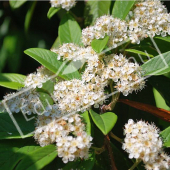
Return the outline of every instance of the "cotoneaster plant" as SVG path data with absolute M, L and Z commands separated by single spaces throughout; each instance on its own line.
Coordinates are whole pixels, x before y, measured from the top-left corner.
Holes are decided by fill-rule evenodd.
M 30 133 L 26 125 L 23 131 L 29 135 L 21 136 L 29 140 L 33 135 L 35 148 L 27 154 L 14 161 L 10 158 L 12 163 L 11 167 L 3 163 L 4 168 L 9 167 L 12 169 L 42 169 L 49 166 L 54 167 L 50 169 L 85 169 L 89 170 L 94 169 L 111 169 L 115 170 L 125 168 L 132 170 L 136 168 L 140 169 L 155 170 L 162 170 L 170 168 L 170 158 L 164 150 L 165 147 L 169 147 L 169 127 L 161 132 L 154 123 L 151 124 L 143 120 L 138 120 L 136 124 L 132 119 L 136 119 L 135 115 L 130 118 L 116 112 L 122 108 L 117 107 L 121 102 L 136 108 L 153 114 L 153 115 L 169 122 L 170 120 L 170 111 L 135 101 L 126 100 L 129 96 L 141 94 L 149 81 L 158 91 L 154 92 L 156 101 L 159 101 L 155 94 L 161 94 L 159 98 L 165 101 L 165 105 L 169 107 L 170 98 L 163 89 L 163 82 L 170 84 L 170 80 L 167 74 L 170 70 L 170 52 L 166 51 L 162 55 L 153 38 L 166 42 L 170 42 L 170 15 L 164 5 L 159 0 L 127 1 L 117 1 L 113 2 L 109 1 L 85 1 L 85 8 L 90 7 L 93 20 L 86 28 L 84 20 L 87 19 L 85 14 L 83 19 L 79 18 L 70 10 L 74 7 L 76 10 L 76 1 L 72 0 L 58 0 L 56 1 L 50 0 L 51 6 L 48 13 L 48 19 L 61 10 L 65 11 L 58 30 L 58 37 L 54 46 L 49 50 L 34 48 L 28 49 L 23 52 L 28 55 L 40 63 L 41 65 L 35 72 L 25 76 L 17 74 L 1 74 L 0 77 L 6 77 L 9 81 L 0 80 L 0 85 L 18 91 L 5 95 L 0 104 L 1 118 L 10 120 L 11 116 L 6 118 L 7 114 L 19 117 L 19 123 L 24 123 L 20 119 L 23 115 L 29 117 L 34 115 L 35 118 L 29 126 L 34 128 L 34 132 Z M 4 123 L 4 127 L 9 130 L 10 136 L 2 136 L 1 139 L 22 138 L 17 132 L 11 134 L 8 124 Z M 114 133 L 118 134 L 123 128 L 121 120 L 125 124 L 124 129 L 125 139 L 118 138 Z M 139 50 L 146 46 L 150 48 L 150 52 Z M 157 49 L 159 54 L 156 57 L 154 54 Z M 137 114 L 139 119 L 143 119 L 142 115 Z M 117 143 L 110 138 L 116 139 L 119 143 Z M 32 159 L 32 163 L 28 161 L 29 157 Z M 54 168 L 55 161 L 59 162 Z M 22 146 L 21 150 L 29 145 Z M 80 28 L 80 21 L 82 29 Z M 119 135 L 122 137 L 123 133 Z

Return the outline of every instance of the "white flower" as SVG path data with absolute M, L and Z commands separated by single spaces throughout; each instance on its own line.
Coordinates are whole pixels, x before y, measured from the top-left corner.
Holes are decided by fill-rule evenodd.
M 52 8 L 53 7 L 62 7 L 62 8 L 67 10 L 68 12 L 74 5 L 75 7 L 76 1 L 74 0 L 50 0 Z
M 88 156 L 87 154 L 89 149 L 91 145 L 92 137 L 88 136 L 86 132 L 83 130 L 85 130 L 85 126 L 81 119 L 79 114 L 75 114 L 75 115 L 68 117 L 64 117 L 59 121 L 55 118 L 48 117 L 43 115 L 38 117 L 36 130 L 35 131 L 34 137 L 39 143 L 42 147 L 56 142 L 58 156 L 61 157 L 64 163 L 75 160 L 77 158 L 87 158 Z
M 142 121 L 135 123 L 130 119 L 126 125 L 125 124 L 125 128 L 124 132 L 126 136 L 125 137 L 124 142 L 122 147 L 125 151 L 129 153 L 129 158 L 142 159 L 145 164 L 145 168 L 149 170 L 157 169 L 161 170 L 162 169 L 168 169 L 169 165 L 170 157 L 163 153 L 162 150 L 163 145 L 162 142 L 161 138 L 159 136 L 159 131 L 155 125 L 153 124 L 146 123 Z

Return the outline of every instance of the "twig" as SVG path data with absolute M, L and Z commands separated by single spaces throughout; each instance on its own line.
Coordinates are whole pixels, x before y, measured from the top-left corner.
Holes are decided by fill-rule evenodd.
M 102 148 L 92 147 L 90 148 L 94 149 L 96 154 L 100 154 L 105 151 L 105 146 L 100 147 Z
M 129 170 L 132 170 L 136 168 L 141 161 L 142 160 L 137 159 L 135 163 L 133 165 Z
M 112 150 L 110 143 L 110 139 L 108 135 L 106 135 L 105 138 L 105 146 L 108 151 L 109 156 L 111 164 L 111 170 L 117 170 L 117 168 L 115 164 L 114 158 Z
M 119 92 L 117 93 L 116 94 L 112 96 L 112 100 L 110 104 L 108 105 L 103 105 L 102 108 L 103 112 L 106 112 L 108 109 L 109 111 L 113 110 L 119 98 L 120 94 Z
M 122 143 L 123 140 L 115 135 L 111 132 L 110 131 L 110 136 L 119 142 Z

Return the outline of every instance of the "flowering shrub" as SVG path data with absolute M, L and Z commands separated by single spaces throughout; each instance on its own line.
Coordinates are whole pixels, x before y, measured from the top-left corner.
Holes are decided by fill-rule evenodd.
M 164 5 L 158 0 L 126 1 L 87 1 L 83 2 L 85 8 L 91 16 L 92 20 L 85 15 L 84 18 L 77 17 L 71 8 L 79 10 L 76 5 L 79 3 L 74 0 L 50 0 L 51 6 L 48 12 L 48 18 L 55 17 L 54 15 L 62 16 L 58 31 L 58 37 L 53 46 L 50 50 L 39 48 L 30 48 L 23 52 L 38 62 L 42 65 L 33 73 L 26 76 L 19 74 L 0 73 L 0 85 L 4 87 L 17 90 L 16 91 L 5 95 L 0 104 L 0 119 L 4 120 L 2 125 L 0 139 L 9 139 L 28 142 L 18 147 L 22 150 L 15 152 L 16 157 L 11 154 L 9 160 L 12 165 L 7 165 L 4 161 L 0 162 L 2 169 L 61 169 L 65 170 L 76 169 L 111 169 L 116 170 L 133 169 L 162 170 L 170 168 L 170 159 L 167 148 L 170 147 L 169 128 L 165 121 L 170 122 L 170 101 L 168 88 L 170 84 L 169 76 L 170 66 L 169 51 L 165 49 L 161 51 L 162 47 L 170 42 L 170 15 Z M 156 105 L 138 102 L 143 93 L 145 100 L 151 100 L 145 95 L 149 92 L 149 96 L 155 97 Z M 125 104 L 138 109 L 127 115 L 120 113 L 124 106 L 126 113 L 128 109 Z M 10 3 L 13 8 L 17 7 L 11 1 Z M 150 93 L 153 87 L 154 96 Z M 122 127 L 124 127 L 124 133 L 125 137 L 123 136 Z M 138 119 L 136 124 L 133 119 Z M 164 44 L 160 47 L 160 41 Z M 145 111 L 140 114 L 139 110 Z M 162 129 L 158 130 L 157 125 Z

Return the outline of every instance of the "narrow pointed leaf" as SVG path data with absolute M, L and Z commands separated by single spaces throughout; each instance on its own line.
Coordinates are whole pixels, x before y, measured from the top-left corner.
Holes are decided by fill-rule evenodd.
M 156 39 L 160 39 L 165 41 L 170 42 L 170 36 L 165 36 L 167 37 L 155 37 Z
M 86 111 L 82 114 L 81 115 L 83 118 L 86 124 L 86 131 L 88 135 L 91 135 L 91 124 L 88 111 Z
M 126 49 L 125 51 L 132 53 L 141 55 L 146 56 L 153 58 L 154 56 L 150 54 L 146 53 L 145 52 L 133 49 Z
M 60 8 L 52 7 L 51 7 L 48 12 L 47 15 L 47 16 L 49 19 L 54 15 L 60 10 Z
M 1 73 L 0 76 L 0 86 L 6 87 L 7 88 L 14 89 L 16 90 L 21 88 L 24 87 L 24 83 L 26 76 L 20 74 L 10 73 Z
M 160 108 L 170 111 L 170 107 L 168 107 L 164 99 L 158 91 L 154 88 L 153 87 L 153 91 L 156 104 L 157 107 Z
M 149 81 L 152 86 L 158 90 L 158 91 L 165 100 L 166 104 L 170 107 L 170 89 L 169 91 L 170 83 L 170 79 L 164 76 L 153 76 L 149 78 Z
M 165 147 L 170 147 L 170 127 L 167 128 L 160 133 L 161 138 L 162 137 L 164 144 Z
M 166 73 L 170 71 L 170 51 L 165 53 L 164 53 L 153 58 L 148 61 L 141 66 L 143 70 L 144 72 L 145 70 L 145 75 L 161 75 Z

